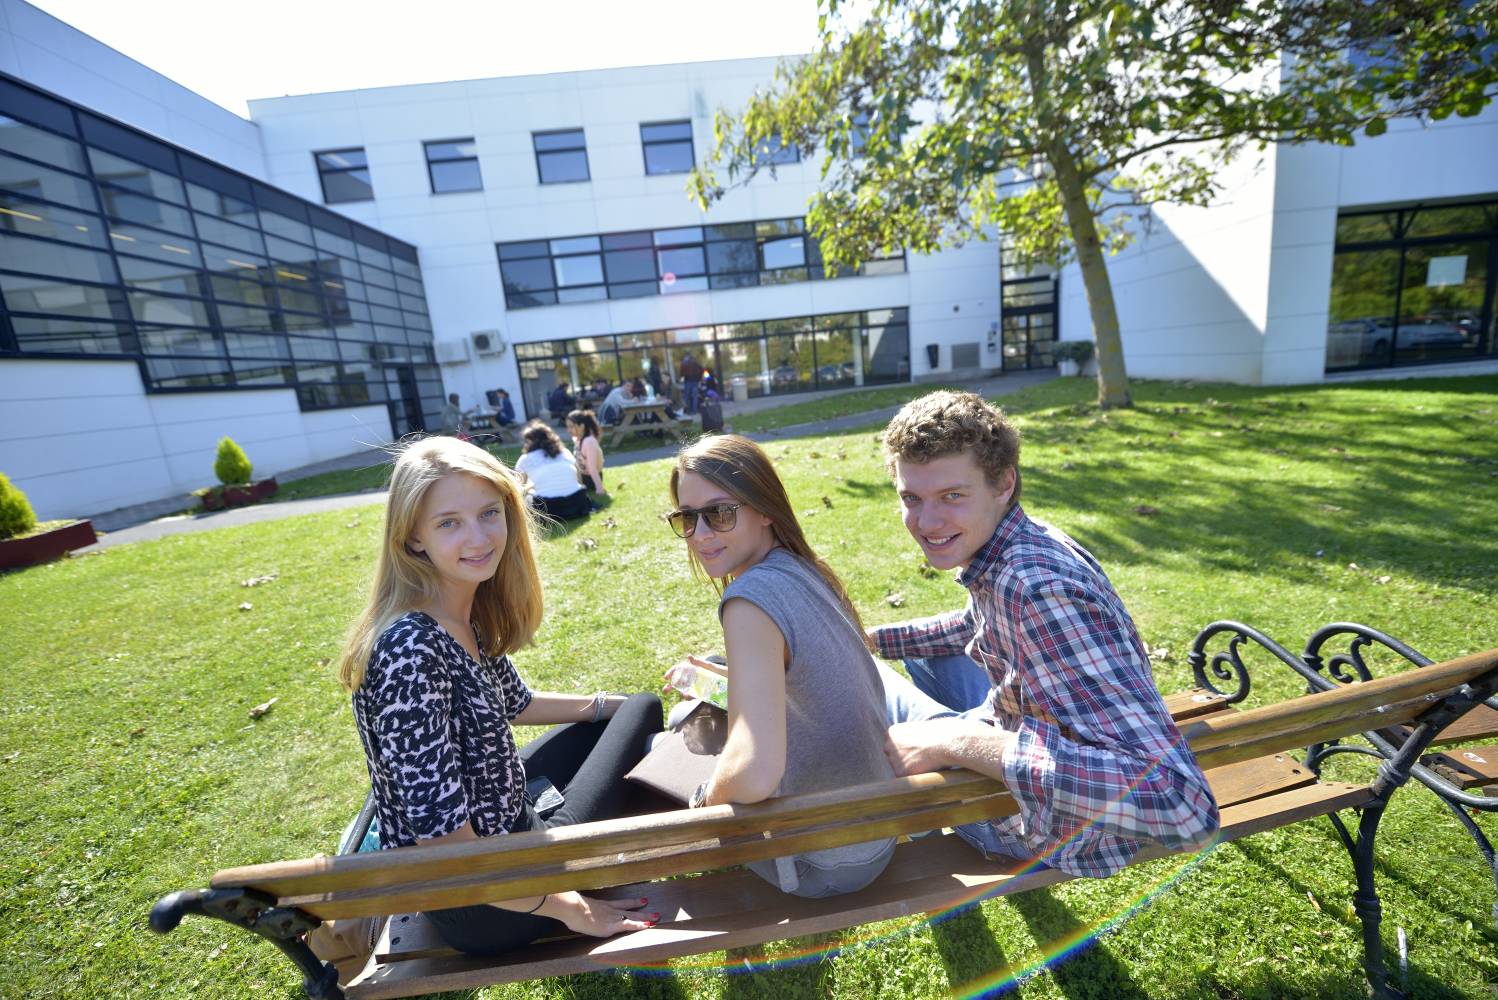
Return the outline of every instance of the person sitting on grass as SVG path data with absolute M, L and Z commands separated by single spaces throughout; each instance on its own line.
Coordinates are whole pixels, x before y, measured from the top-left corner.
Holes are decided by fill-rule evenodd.
M 554 520 L 570 520 L 586 516 L 593 509 L 588 494 L 579 481 L 577 467 L 573 454 L 563 446 L 556 432 L 543 422 L 536 420 L 526 425 L 522 433 L 522 453 L 516 462 L 515 469 L 531 485 L 531 502 L 539 512 Z
M 515 476 L 496 458 L 474 444 L 433 436 L 404 447 L 392 472 L 383 539 L 370 598 L 350 631 L 339 661 L 339 680 L 352 694 L 354 716 L 371 780 L 382 849 L 463 841 L 615 817 L 635 811 L 635 793 L 622 776 L 643 757 L 650 734 L 662 730 L 661 702 L 649 694 L 585 696 L 531 692 L 508 656 L 531 641 L 542 619 L 542 591 L 534 556 L 533 523 Z M 651 926 L 660 915 L 640 910 L 646 900 L 616 902 L 565 892 L 426 913 L 439 935 L 452 947 L 471 954 L 501 953 L 567 930 L 600 937 Z M 527 794 L 527 778 L 544 775 L 563 794 L 561 807 L 543 820 Z M 559 725 L 518 751 L 511 725 Z
M 686 543 L 691 562 L 722 588 L 719 612 L 728 663 L 728 736 L 713 776 L 696 790 L 691 806 L 755 802 L 774 796 L 838 788 L 891 778 L 894 773 L 882 750 L 886 725 L 883 688 L 856 610 L 836 574 L 809 546 L 770 458 L 757 444 L 739 436 L 719 436 L 701 440 L 681 452 L 670 476 L 670 526 Z M 895 840 L 889 838 L 749 864 L 750 870 L 785 892 L 809 898 L 836 895 L 862 889 L 882 872 L 892 856 Z M 703 667 L 703 659 L 690 657 L 671 672 Z
M 603 484 L 604 456 L 600 441 L 600 427 L 591 410 L 578 409 L 566 414 L 566 427 L 574 443 L 578 478 L 587 491 L 598 496 L 607 496 Z
M 961 570 L 958 580 L 969 592 L 966 608 L 930 618 L 882 626 L 868 633 L 880 656 L 903 659 L 920 692 L 889 670 L 887 754 L 900 775 L 963 766 L 1004 782 L 1019 806 L 1018 815 L 959 826 L 955 832 L 984 854 L 1036 859 L 1074 875 L 1103 877 L 1123 868 L 1147 839 L 1181 851 L 1208 841 L 1218 828 L 1218 810 L 1210 788 L 1156 688 L 1145 648 L 1125 607 L 1094 557 L 1063 532 L 1028 517 L 1020 506 L 1019 433 L 997 409 L 972 392 L 937 391 L 906 404 L 885 429 L 884 448 L 908 530 L 933 568 Z

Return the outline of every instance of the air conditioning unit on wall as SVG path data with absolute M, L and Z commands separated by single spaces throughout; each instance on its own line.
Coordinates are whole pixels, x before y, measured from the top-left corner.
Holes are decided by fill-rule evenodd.
M 467 341 L 439 340 L 434 342 L 433 346 L 438 363 L 444 365 L 452 365 L 466 363 L 469 359 L 469 347 Z
M 484 331 L 476 331 L 470 334 L 470 338 L 477 353 L 482 356 L 503 354 L 507 349 L 507 344 L 499 330 L 488 330 Z

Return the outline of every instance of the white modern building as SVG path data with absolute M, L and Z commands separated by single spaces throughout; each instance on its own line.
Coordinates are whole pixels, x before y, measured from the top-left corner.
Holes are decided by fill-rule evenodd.
M 407 86 L 253 101 L 247 122 L 19 0 L 0 0 L 0 469 L 26 490 L 43 518 L 90 513 L 205 486 L 218 437 L 235 436 L 266 475 L 438 424 L 442 398 L 452 392 L 469 408 L 503 387 L 526 414 L 540 415 L 552 387 L 673 374 L 688 351 L 712 370 L 724 391 L 755 395 L 974 375 L 1004 368 L 1050 366 L 1055 339 L 1091 336 L 1079 275 L 1030 276 L 1001 267 L 998 241 L 871 261 L 853 273 L 827 278 L 802 219 L 820 168 L 790 148 L 766 150 L 776 167 L 702 212 L 685 195 L 686 171 L 707 152 L 714 110 L 735 107 L 773 74 L 774 59 L 738 60 Z M 1498 242 L 1498 111 L 1473 119 L 1399 128 L 1352 148 L 1280 147 L 1224 176 L 1222 203 L 1207 209 L 1158 208 L 1153 230 L 1110 264 L 1131 375 L 1269 384 L 1319 381 L 1349 372 L 1498 370 L 1493 304 Z

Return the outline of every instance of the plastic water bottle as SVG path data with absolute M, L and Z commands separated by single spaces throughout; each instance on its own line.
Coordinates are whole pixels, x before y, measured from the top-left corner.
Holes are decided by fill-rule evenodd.
M 710 702 L 718 707 L 727 710 L 727 678 L 707 670 L 689 665 L 684 665 L 672 671 L 671 678 L 671 686 L 684 696 Z

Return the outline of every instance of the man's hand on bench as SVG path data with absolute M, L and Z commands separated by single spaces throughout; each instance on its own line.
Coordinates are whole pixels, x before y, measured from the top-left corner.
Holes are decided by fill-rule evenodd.
M 950 717 L 922 721 L 898 723 L 889 727 L 885 741 L 885 754 L 898 776 L 911 775 L 955 767 L 963 767 L 1003 781 L 1002 755 L 1014 738 L 1014 733 L 976 720 Z

